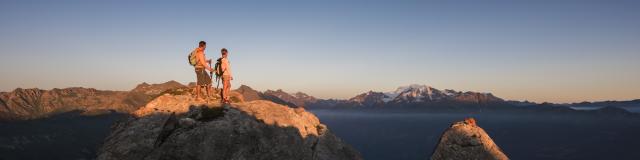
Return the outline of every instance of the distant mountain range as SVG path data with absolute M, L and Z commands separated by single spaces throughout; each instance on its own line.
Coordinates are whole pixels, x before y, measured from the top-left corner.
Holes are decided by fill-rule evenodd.
M 0 120 L 17 120 L 34 119 L 77 110 L 81 111 L 85 114 L 100 114 L 104 112 L 114 112 L 127 113 L 137 109 L 165 91 L 170 89 L 185 88 L 187 87 L 175 81 L 170 81 L 165 83 L 152 85 L 145 83 L 140 84 L 135 88 L 130 91 L 116 91 L 100 90 L 89 88 L 76 87 L 61 89 L 43 90 L 35 88 L 29 89 L 18 88 L 10 92 L 0 92 Z
M 312 103 L 318 101 L 316 98 L 303 93 L 299 92 L 292 94 L 285 92 L 281 89 L 275 90 L 268 90 L 264 92 L 257 91 L 246 85 L 241 85 L 237 90 L 233 90 L 239 93 L 243 96 L 245 101 L 262 100 L 267 100 L 272 101 L 276 103 L 286 105 L 292 107 L 301 107 L 308 103 Z
M 576 107 L 604 107 L 608 106 L 623 107 L 640 107 L 640 99 L 635 99 L 637 100 L 621 101 L 609 101 L 589 102 L 585 102 L 566 104 L 567 105 L 568 105 Z
M 244 85 L 233 91 L 242 95 L 245 101 L 260 100 L 267 100 L 292 107 L 302 107 L 310 109 L 331 109 L 348 108 L 352 109 L 363 108 L 443 108 L 447 109 L 456 108 L 481 108 L 538 106 L 547 107 L 551 106 L 570 107 L 640 107 L 640 99 L 628 101 L 616 101 L 586 102 L 566 104 L 543 103 L 539 104 L 526 101 L 507 101 L 492 94 L 468 91 L 464 92 L 448 89 L 440 90 L 430 86 L 413 84 L 399 87 L 395 91 L 383 92 L 371 91 L 360 94 L 348 99 L 320 99 L 301 92 L 289 93 L 282 90 L 268 90 L 263 92 L 257 91 L 248 86 Z M 14 120 L 33 119 L 78 110 L 86 114 L 99 114 L 103 112 L 111 112 L 128 113 L 135 110 L 165 92 L 178 90 L 187 91 L 188 87 L 175 81 L 171 81 L 161 84 L 151 84 L 143 83 L 129 91 L 113 91 L 76 87 L 71 88 L 46 90 L 36 89 L 26 89 L 18 88 L 10 92 L 0 92 L 0 120 Z
M 344 100 L 330 99 L 321 99 L 299 92 L 292 94 L 279 90 L 274 91 L 270 90 L 263 92 L 256 91 L 247 86 L 241 86 L 240 89 L 245 98 L 250 97 L 249 100 L 256 99 L 255 97 L 280 102 L 289 106 L 311 108 L 364 108 L 387 107 L 412 106 L 420 106 L 436 104 L 441 105 L 445 103 L 451 104 L 483 105 L 501 103 L 506 103 L 504 100 L 495 96 L 490 93 L 468 92 L 463 92 L 452 90 L 441 90 L 425 85 L 412 85 L 398 87 L 395 91 L 387 92 L 379 92 L 371 91 L 357 95 L 349 99 Z M 255 94 L 244 94 L 246 93 L 257 93 Z
M 590 109 L 599 109 L 594 113 L 602 113 L 627 114 L 630 108 L 640 108 L 640 99 L 627 101 L 614 101 L 586 102 L 565 104 L 543 103 L 537 103 L 526 101 L 519 101 L 505 100 L 490 93 L 484 93 L 468 91 L 464 92 L 447 89 L 441 90 L 425 85 L 411 84 L 413 85 L 401 86 L 394 91 L 384 92 L 371 91 L 360 94 L 348 99 L 324 99 L 316 98 L 300 92 L 290 93 L 280 90 L 268 90 L 264 92 L 256 91 L 245 85 L 241 86 L 237 91 L 244 95 L 246 100 L 254 100 L 259 99 L 270 100 L 275 102 L 293 107 L 302 107 L 310 109 L 374 109 L 413 108 L 435 110 L 454 110 L 479 111 L 488 109 L 501 110 L 518 110 L 528 112 L 573 112 L 573 108 L 582 107 L 593 107 Z

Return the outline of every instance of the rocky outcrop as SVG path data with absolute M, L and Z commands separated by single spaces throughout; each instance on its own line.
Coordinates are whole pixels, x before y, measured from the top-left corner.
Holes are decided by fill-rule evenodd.
M 76 110 L 85 111 L 89 113 L 93 113 L 111 110 L 123 113 L 134 111 L 154 98 L 158 95 L 168 90 L 183 88 L 186 87 L 174 81 L 170 81 L 166 83 L 149 85 L 145 83 L 140 85 L 131 91 L 110 91 L 87 88 L 75 87 L 71 88 L 46 90 L 36 89 L 24 89 L 18 88 L 11 92 L 4 92 L 0 93 L 0 120 L 10 120 L 31 119 L 49 116 L 55 114 Z
M 468 118 L 463 121 L 453 123 L 442 135 L 436 148 L 431 157 L 432 160 L 504 160 L 509 159 L 493 141 L 485 131 L 477 125 L 475 119 L 471 118 Z
M 205 102 L 193 101 L 188 95 L 175 95 L 165 94 L 152 101 L 147 105 L 134 112 L 135 117 L 114 125 L 112 132 L 106 139 L 98 154 L 99 160 L 124 159 L 231 159 L 329 159 L 333 160 L 348 159 L 361 159 L 359 153 L 343 142 L 329 131 L 327 127 L 319 122 L 318 118 L 301 108 L 291 108 L 268 101 L 260 100 L 222 105 L 217 102 Z

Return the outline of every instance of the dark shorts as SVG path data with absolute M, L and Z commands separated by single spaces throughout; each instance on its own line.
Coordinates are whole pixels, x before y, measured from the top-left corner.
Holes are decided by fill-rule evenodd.
M 209 85 L 213 82 L 211 82 L 211 78 L 209 74 L 208 74 L 204 68 L 195 68 L 195 72 L 197 76 L 197 85 Z

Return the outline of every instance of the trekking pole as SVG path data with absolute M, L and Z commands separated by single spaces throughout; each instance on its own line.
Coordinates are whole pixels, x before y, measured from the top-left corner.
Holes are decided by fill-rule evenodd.
M 210 71 L 211 81 L 213 81 L 213 75 L 214 77 L 213 72 L 213 71 Z M 211 64 L 211 60 L 209 61 L 210 69 L 212 67 Z
M 214 77 L 213 72 L 214 71 L 210 71 L 211 81 L 210 82 L 214 81 L 213 80 L 213 75 Z M 211 67 L 211 60 L 210 58 L 209 63 L 210 69 Z M 210 88 L 207 88 L 208 91 L 210 91 Z M 211 95 L 207 95 L 210 97 L 211 97 Z M 212 86 L 208 86 L 211 87 L 212 90 Z M 211 94 L 213 93 L 208 93 Z

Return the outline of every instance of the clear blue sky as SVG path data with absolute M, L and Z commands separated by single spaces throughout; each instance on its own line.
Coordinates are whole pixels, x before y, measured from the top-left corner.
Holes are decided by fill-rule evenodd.
M 499 1 L 458 0 L 450 1 L 223 1 L 219 2 L 199 1 L 56 1 L 4 0 L 0 3 L 0 91 L 10 91 L 17 87 L 28 88 L 37 87 L 46 89 L 78 86 L 127 91 L 142 82 L 158 83 L 170 80 L 186 83 L 195 80 L 193 69 L 187 64 L 186 57 L 200 39 L 208 42 L 207 55 L 218 57 L 220 47 L 229 48 L 235 80 L 232 85 L 246 84 L 260 90 L 281 88 L 287 91 L 302 91 L 321 98 L 347 98 L 368 90 L 387 91 L 400 86 L 414 83 L 431 85 L 436 88 L 490 92 L 505 99 L 562 102 L 605 100 L 620 100 L 640 98 L 640 2 L 607 0 L 595 1 L 587 0 L 565 1 L 561 0 Z

